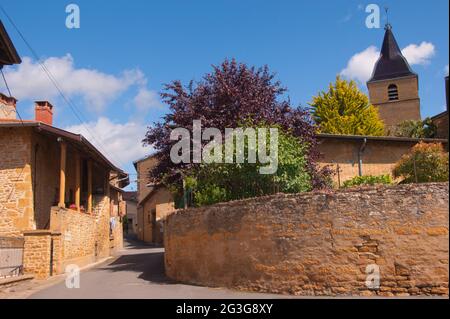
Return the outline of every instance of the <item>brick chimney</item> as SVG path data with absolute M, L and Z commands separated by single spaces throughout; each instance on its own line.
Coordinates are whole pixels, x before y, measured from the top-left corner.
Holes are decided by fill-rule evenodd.
M 35 104 L 35 119 L 37 122 L 41 122 L 48 125 L 52 126 L 53 122 L 53 106 L 47 101 L 36 101 Z
M 11 119 L 15 120 L 17 115 L 16 106 L 17 100 L 13 97 L 9 97 L 1 93 L 0 94 L 0 119 Z

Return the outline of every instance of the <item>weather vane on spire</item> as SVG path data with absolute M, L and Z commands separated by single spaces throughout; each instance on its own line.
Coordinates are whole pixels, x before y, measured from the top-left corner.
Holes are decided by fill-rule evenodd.
M 389 22 L 389 7 L 387 6 L 385 6 L 386 19 L 386 23 L 385 27 L 386 31 L 387 29 L 391 29 L 392 27 L 390 23 Z

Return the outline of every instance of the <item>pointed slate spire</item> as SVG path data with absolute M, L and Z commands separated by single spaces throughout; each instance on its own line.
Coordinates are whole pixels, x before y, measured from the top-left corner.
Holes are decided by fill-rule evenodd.
M 406 59 L 402 54 L 392 31 L 392 26 L 388 23 L 385 27 L 385 34 L 382 47 L 380 56 L 374 68 L 371 79 L 370 78 L 369 82 L 390 79 L 412 75 L 416 75 L 411 69 Z

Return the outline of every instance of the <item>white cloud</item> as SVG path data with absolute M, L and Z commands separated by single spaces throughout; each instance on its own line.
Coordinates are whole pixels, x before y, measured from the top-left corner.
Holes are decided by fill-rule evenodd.
M 341 71 L 341 75 L 347 78 L 356 80 L 361 83 L 364 83 L 369 80 L 373 71 L 375 64 L 379 57 L 380 53 L 377 47 L 371 46 L 361 52 L 357 53 L 350 58 L 345 69 Z M 408 61 L 410 65 L 424 65 L 430 63 L 430 59 L 435 55 L 435 46 L 431 43 L 427 42 L 423 42 L 419 45 L 413 44 L 409 45 L 402 50 L 403 54 Z
M 104 111 L 107 104 L 112 102 L 132 86 L 138 86 L 141 90 L 145 88 L 147 84 L 147 80 L 145 76 L 139 69 L 125 70 L 119 76 L 104 73 L 94 69 L 76 68 L 73 57 L 69 54 L 62 57 L 51 57 L 43 61 L 43 63 L 49 71 L 65 95 L 71 98 L 75 96 L 81 97 L 90 109 L 99 112 Z M 12 90 L 13 95 L 20 100 L 45 100 L 54 101 L 59 95 L 58 90 L 45 73 L 40 64 L 28 57 L 24 57 L 22 64 L 15 67 L 7 67 L 5 74 Z
M 145 125 L 139 124 L 135 122 L 120 123 L 116 123 L 105 117 L 100 117 L 96 122 L 92 122 L 71 126 L 64 129 L 77 134 L 81 134 L 86 138 L 113 163 L 122 168 L 133 161 L 143 157 L 153 150 L 149 147 L 143 147 L 141 142 L 144 138 L 147 129 Z M 91 136 L 95 134 L 95 139 Z
M 158 108 L 162 107 L 162 104 L 159 99 L 159 95 L 155 92 L 147 89 L 148 88 L 142 87 L 141 87 L 138 92 L 133 101 L 138 111 L 142 112 L 146 112 L 151 109 L 154 108 Z
M 358 53 L 351 57 L 345 69 L 341 71 L 341 75 L 345 77 L 350 79 L 354 79 L 362 83 L 364 83 L 370 78 L 373 71 L 374 66 L 380 54 L 378 50 L 375 46 L 371 46 L 363 51 Z
M 449 74 L 449 65 L 447 64 L 444 68 L 445 75 L 448 76 Z
M 409 45 L 402 50 L 403 54 L 407 60 L 411 65 L 422 65 L 429 64 L 431 59 L 435 54 L 435 48 L 433 44 L 429 42 L 422 42 L 420 45 L 412 44 Z

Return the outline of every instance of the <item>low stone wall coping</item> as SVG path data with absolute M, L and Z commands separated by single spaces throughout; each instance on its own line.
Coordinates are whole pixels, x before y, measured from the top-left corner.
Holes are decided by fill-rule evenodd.
M 24 231 L 23 234 L 25 236 L 37 236 L 52 235 L 53 232 L 49 230 L 32 230 L 28 231 Z
M 194 207 L 186 209 L 178 209 L 173 211 L 170 215 L 174 214 L 190 212 L 192 211 L 210 209 L 215 207 L 232 206 L 239 206 L 244 204 L 282 199 L 297 198 L 308 198 L 322 195 L 332 197 L 343 194 L 349 193 L 360 193 L 361 195 L 392 190 L 397 191 L 413 192 L 418 190 L 418 188 L 423 189 L 424 185 L 431 188 L 435 187 L 439 188 L 445 186 L 449 189 L 449 182 L 442 182 L 440 183 L 423 183 L 415 184 L 393 185 L 362 186 L 358 187 L 335 189 L 316 190 L 309 192 L 291 194 L 281 193 L 257 197 L 253 197 L 239 200 L 236 200 L 198 207 Z
M 34 279 L 34 276 L 32 275 L 22 275 L 20 276 L 12 277 L 8 278 L 4 278 L 0 279 L 0 286 L 8 285 L 24 281 Z

